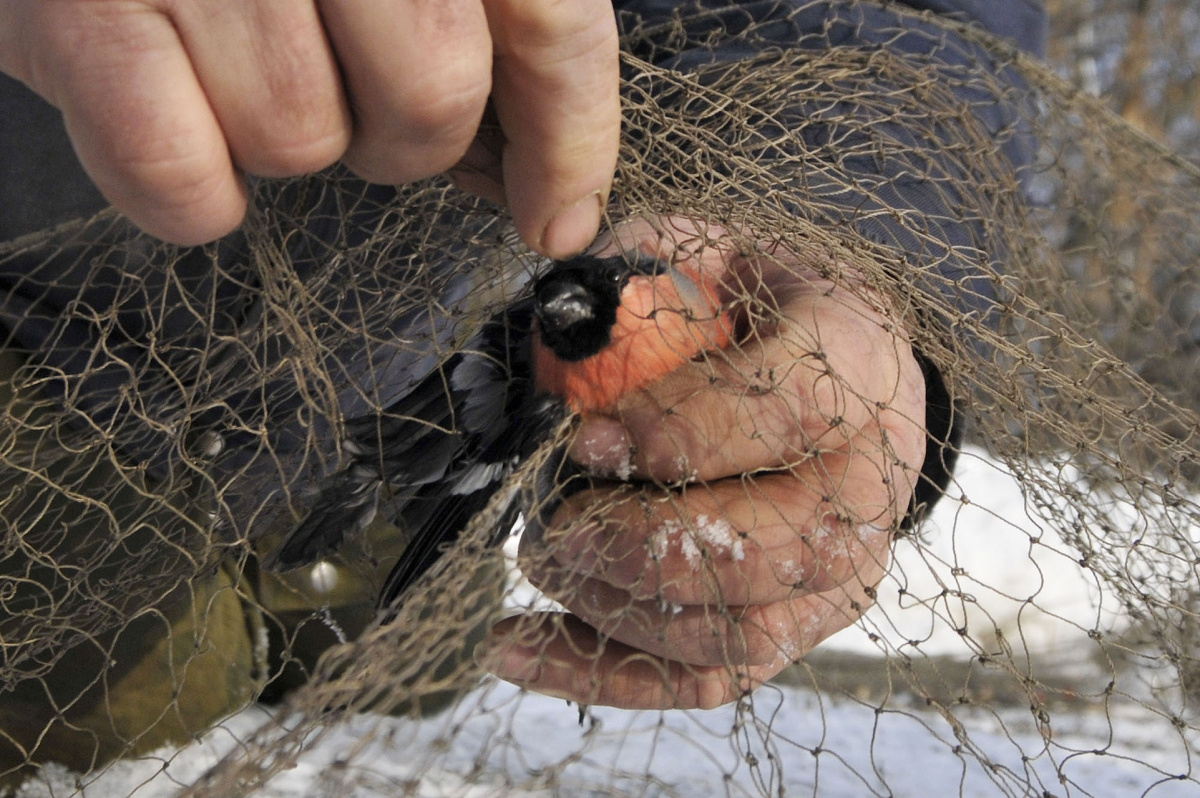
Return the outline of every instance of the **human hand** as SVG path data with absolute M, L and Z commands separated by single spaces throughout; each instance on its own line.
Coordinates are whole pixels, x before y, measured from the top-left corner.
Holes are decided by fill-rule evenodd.
M 0 5 L 0 69 L 24 82 L 60 109 L 81 162 L 107 199 L 146 231 L 178 244 L 203 243 L 235 229 L 244 216 L 248 196 L 242 172 L 280 178 L 321 169 L 341 159 L 364 179 L 381 183 L 404 183 L 450 170 L 465 188 L 507 202 L 523 240 L 542 253 L 559 258 L 583 248 L 595 235 L 614 171 L 620 126 L 617 31 L 609 0 L 440 0 L 431 4 L 376 0 L 7 0 Z M 502 153 L 473 141 L 490 94 L 503 132 Z
M 636 482 L 608 485 L 569 497 L 542 537 L 522 541 L 521 564 L 530 580 L 572 614 L 538 613 L 504 620 L 491 631 L 485 662 L 497 675 L 531 689 L 586 703 L 636 708 L 708 708 L 731 702 L 772 677 L 865 612 L 886 569 L 891 535 L 910 503 L 924 454 L 925 381 L 903 331 L 871 292 L 819 276 L 812 258 L 781 250 L 745 255 L 724 230 L 677 218 L 656 221 L 630 220 L 598 254 L 634 250 L 695 259 L 727 288 L 732 304 L 740 300 L 739 345 L 676 371 L 649 389 L 622 401 L 614 416 L 585 419 L 571 452 L 572 458 L 601 474 L 631 474 Z

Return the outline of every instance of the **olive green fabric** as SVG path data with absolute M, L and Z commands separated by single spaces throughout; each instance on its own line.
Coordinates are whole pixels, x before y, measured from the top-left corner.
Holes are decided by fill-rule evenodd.
M 308 680 L 322 654 L 331 647 L 357 638 L 376 619 L 377 597 L 385 579 L 409 540 L 402 529 L 377 521 L 366 528 L 362 534 L 350 537 L 335 557 L 314 566 L 283 574 L 247 569 L 247 581 L 254 582 L 270 644 L 269 681 L 263 688 L 259 700 L 275 703 Z M 417 714 L 427 715 L 441 711 L 463 692 L 463 686 L 456 683 L 455 674 L 461 674 L 499 611 L 506 582 L 503 566 L 498 560 L 489 567 L 481 567 L 465 592 L 473 605 L 466 610 L 480 621 L 464 632 L 457 650 L 420 675 L 424 684 L 448 684 L 448 689 L 414 691 L 408 700 L 379 709 L 395 715 Z
M 120 472 L 106 446 L 77 447 L 59 437 L 59 447 L 46 446 L 43 418 L 56 407 L 21 373 L 25 361 L 18 353 L 0 350 L 0 407 L 5 411 L 0 440 L 8 464 L 20 464 L 0 471 L 0 518 L 20 544 L 0 552 L 0 639 L 7 650 L 22 653 L 21 678 L 0 686 L 0 790 L 18 783 L 33 765 L 56 762 L 84 772 L 112 759 L 184 742 L 256 699 L 266 684 L 274 697 L 305 678 L 293 668 L 283 669 L 283 641 L 290 647 L 290 662 L 313 664 L 324 649 L 339 640 L 328 627 L 313 622 L 324 604 L 350 634 L 357 634 L 374 615 L 374 587 L 345 567 L 338 568 L 337 589 L 330 594 L 296 588 L 308 578 L 307 572 L 266 579 L 260 592 L 258 572 L 219 550 L 188 544 L 201 539 L 210 517 L 202 495 L 193 496 L 187 507 L 165 506 L 154 491 Z M 179 573 L 200 573 L 142 607 L 134 596 L 123 606 L 97 600 L 95 586 L 128 575 L 133 553 L 152 546 L 160 550 L 164 573 L 179 557 L 212 562 L 207 566 L 191 563 Z M 79 624 L 68 635 L 45 636 L 46 626 L 92 602 L 94 625 Z M 98 557 L 105 564 L 84 574 L 73 571 L 69 563 Z M 108 497 L 107 509 L 88 499 L 96 495 Z M 129 618 L 119 625 L 106 621 L 112 614 Z M 176 545 L 163 547 L 157 538 L 170 538 Z M 53 489 L 49 484 L 70 485 L 70 490 Z M 266 642 L 279 643 L 269 653 Z
M 20 676 L 0 686 L 0 786 L 17 782 L 31 765 L 54 761 L 84 771 L 119 755 L 145 752 L 169 742 L 183 742 L 252 699 L 255 667 L 253 645 L 257 613 L 247 614 L 246 593 L 234 564 L 204 567 L 193 581 L 179 580 L 157 600 L 140 607 L 136 595 L 120 606 L 97 598 L 107 581 L 127 577 L 132 556 L 171 535 L 176 546 L 161 546 L 163 570 L 177 565 L 172 559 L 206 557 L 206 548 L 187 544 L 202 539 L 205 514 L 201 503 L 180 509 L 147 499 L 144 482 L 122 477 L 105 446 L 77 447 L 60 437 L 55 448 L 42 439 L 44 417 L 55 410 L 47 397 L 19 377 L 24 361 L 16 352 L 0 352 L 0 406 L 4 411 L 0 440 L 8 467 L 0 471 L 0 518 L 15 542 L 0 553 L 0 636 Z M 90 622 L 68 627 L 68 633 L 46 634 L 47 628 L 83 607 Z M 86 574 L 71 564 L 98 556 L 104 565 Z M 92 495 L 106 496 L 107 509 L 90 500 Z M 128 620 L 114 625 L 113 616 Z
M 24 361 L 18 353 L 0 350 L 0 407 L 5 411 L 0 440 L 7 462 L 22 464 L 0 471 L 0 519 L 23 545 L 0 552 L 0 641 L 7 650 L 25 653 L 20 679 L 0 686 L 0 793 L 20 783 L 35 765 L 57 762 L 84 773 L 117 757 L 142 754 L 169 744 L 183 744 L 254 700 L 277 701 L 306 680 L 327 648 L 357 637 L 374 620 L 379 586 L 407 542 L 402 532 L 391 525 L 374 524 L 334 561 L 279 576 L 260 571 L 255 559 L 198 544 L 212 519 L 202 490 L 177 492 L 179 507 L 164 505 L 155 486 L 129 479 L 106 446 L 75 447 L 61 437 L 57 448 L 45 444 L 42 419 L 55 405 L 21 376 Z M 135 596 L 119 607 L 94 599 L 97 581 L 129 577 L 129 561 L 122 555 L 154 545 L 161 549 L 164 573 L 173 558 L 209 559 L 209 566 L 192 562 L 179 573 L 199 573 L 144 607 Z M 100 605 L 95 626 L 78 625 L 68 637 L 60 634 L 40 645 L 46 625 L 91 601 Z M 458 694 L 451 689 L 393 709 L 398 712 L 436 712 Z M 462 652 L 449 669 L 466 659 L 487 628 L 482 624 L 464 638 Z M 98 558 L 104 566 L 76 575 L 68 563 Z M 38 488 L 30 473 L 46 476 L 42 484 L 72 485 L 72 490 Z M 494 572 L 492 599 L 498 602 L 504 575 Z M 125 623 L 105 625 L 105 612 L 124 615 Z M 107 510 L 88 500 L 90 494 L 107 496 Z M 163 547 L 156 538 L 168 538 L 178 545 Z
M 27 765 L 56 762 L 84 772 L 117 756 L 142 754 L 168 743 L 182 743 L 253 699 L 254 665 L 251 626 L 230 569 L 225 568 L 193 585 L 182 585 L 162 606 L 147 610 L 122 628 L 72 647 L 46 674 L 20 682 L 0 699 L 0 769 L 10 784 L 22 777 Z

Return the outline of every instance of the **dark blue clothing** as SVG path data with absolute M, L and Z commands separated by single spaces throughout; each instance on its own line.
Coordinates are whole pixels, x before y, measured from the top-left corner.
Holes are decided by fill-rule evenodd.
M 1001 274 L 1006 256 L 989 230 L 997 200 L 990 195 L 1006 177 L 1022 180 L 1036 153 L 1029 125 L 1035 113 L 1024 79 L 1013 67 L 982 46 L 939 27 L 937 21 L 912 15 L 912 9 L 933 10 L 982 25 L 995 34 L 1020 36 L 1013 43 L 1038 56 L 1044 55 L 1047 21 L 1043 10 L 1027 0 L 1004 2 L 929 0 L 881 4 L 827 0 L 757 0 L 733 4 L 712 0 L 683 4 L 684 15 L 697 8 L 708 11 L 688 24 L 686 41 L 665 26 L 657 37 L 653 26 L 680 13 L 678 0 L 629 0 L 617 3 L 626 26 L 638 25 L 651 32 L 640 36 L 634 53 L 672 71 L 692 72 L 717 64 L 746 61 L 768 48 L 817 54 L 839 49 L 900 55 L 905 64 L 935 74 L 946 98 L 960 107 L 962 114 L 922 107 L 910 73 L 890 74 L 885 66 L 842 78 L 832 72 L 820 76 L 824 83 L 841 81 L 845 100 L 831 103 L 827 84 L 809 101 L 802 97 L 755 126 L 770 139 L 782 139 L 790 173 L 771 175 L 788 182 L 771 186 L 779 195 L 796 199 L 790 210 L 828 230 L 848 229 L 907 257 L 913 273 L 930 272 L 922 288 L 942 295 L 959 312 L 986 318 L 997 300 L 993 284 L 978 267 L 981 260 Z M 972 151 L 963 146 L 977 124 L 1004 156 L 980 163 L 978 146 Z
M 927 320 L 951 346 L 974 348 L 987 357 L 986 346 L 956 322 L 962 318 L 995 323 L 998 300 L 995 275 L 1004 273 L 1008 253 L 1001 231 L 1021 218 L 1036 145 L 1031 126 L 1037 111 L 1025 80 L 1004 55 L 913 11 L 934 12 L 983 29 L 1038 57 L 1044 56 L 1048 24 L 1043 8 L 1027 0 L 912 0 L 902 3 L 847 3 L 834 0 L 758 0 L 740 3 L 700 0 L 681 5 L 671 0 L 618 0 L 619 18 L 626 29 L 637 29 L 633 54 L 675 72 L 693 72 L 701 82 L 721 65 L 743 63 L 773 49 L 802 63 L 839 52 L 861 68 L 840 73 L 836 64 L 815 76 L 798 71 L 795 81 L 811 81 L 789 94 L 786 108 L 777 102 L 752 123 L 755 135 L 771 144 L 754 150 L 744 136 L 732 135 L 760 169 L 769 170 L 770 197 L 792 214 L 853 243 L 865 237 L 903 264 L 894 275 L 915 291 L 940 298 L 949 311 Z M 917 351 L 926 381 L 926 428 L 929 444 L 907 524 L 915 523 L 946 489 L 964 433 L 963 419 L 936 364 Z M 686 33 L 669 23 L 677 13 L 687 17 Z M 686 100 L 699 114 L 704 104 Z M 753 108 L 753 96 L 737 97 Z
M 284 335 L 263 335 L 260 272 L 252 266 L 246 239 L 238 233 L 211 247 L 179 251 L 170 271 L 117 220 L 93 222 L 83 234 L 15 257 L 0 252 L 0 317 L 8 345 L 30 352 L 46 367 L 46 388 L 114 431 L 123 453 L 161 477 L 174 470 L 198 432 L 221 429 L 226 446 L 211 471 L 242 523 L 284 481 L 304 484 L 336 460 L 336 440 L 326 421 L 304 411 L 312 406 L 286 365 L 293 345 Z M 891 52 L 934 69 L 971 118 L 941 119 L 918 131 L 855 103 L 800 105 L 769 124 L 794 124 L 811 162 L 795 179 L 793 195 L 815 200 L 793 210 L 820 225 L 851 230 L 908 256 L 918 286 L 928 263 L 938 264 L 929 286 L 962 311 L 986 317 L 996 296 L 990 281 L 978 271 L 981 258 L 999 272 L 1007 253 L 997 251 L 988 237 L 988 197 L 974 196 L 975 174 L 946 154 L 944 142 L 958 140 L 958 125 L 977 125 L 993 139 L 1014 174 L 1029 164 L 1034 151 L 1021 75 L 979 45 L 910 12 L 914 9 L 960 18 L 1040 55 L 1045 47 L 1046 15 L 1033 0 L 909 0 L 905 3 L 761 0 L 739 4 L 707 0 L 696 5 L 711 12 L 688 26 L 686 41 L 636 38 L 635 54 L 675 70 L 689 71 L 760 55 L 766 47 L 818 53 L 837 48 Z M 0 77 L 0 143 L 6 164 L 0 180 L 0 242 L 103 210 L 104 201 L 78 166 L 55 111 L 11 79 Z M 325 353 L 323 361 L 333 380 L 340 410 L 348 416 L 390 403 L 431 369 L 448 328 L 423 309 L 396 317 L 377 345 L 367 353 L 357 341 Z M 301 283 L 327 268 L 332 255 L 352 252 L 394 208 L 395 189 L 356 185 L 345 191 L 313 191 L 303 181 L 278 191 L 265 205 L 312 219 L 301 233 L 289 237 L 286 254 Z M 460 267 L 478 253 L 446 251 L 434 271 L 401 240 L 388 253 L 388 274 L 359 268 L 316 323 L 352 322 L 366 298 L 419 270 L 432 304 L 455 308 L 468 288 Z M 615 0 L 622 26 L 652 25 L 694 5 L 673 0 Z M 846 142 L 869 143 L 872 136 L 888 143 L 881 156 L 843 157 Z M 877 97 L 904 90 L 906 75 L 873 74 Z M 965 74 L 980 67 L 1010 92 L 1003 96 Z M 262 371 L 282 367 L 276 379 L 263 379 Z M 946 177 L 935 185 L 927 177 L 932 171 Z M 740 35 L 753 24 L 753 39 Z

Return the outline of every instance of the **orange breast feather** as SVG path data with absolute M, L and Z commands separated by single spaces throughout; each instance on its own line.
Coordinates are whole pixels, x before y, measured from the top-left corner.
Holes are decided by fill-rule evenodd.
M 720 307 L 715 288 L 691 276 L 675 272 L 652 277 L 635 274 L 623 290 L 610 344 L 595 356 L 571 364 L 558 360 L 547 348 L 536 343 L 535 367 L 539 389 L 564 397 L 573 410 L 582 413 L 610 410 L 625 393 L 641 390 L 704 352 L 725 347 L 730 339 L 731 322 L 728 312 Z

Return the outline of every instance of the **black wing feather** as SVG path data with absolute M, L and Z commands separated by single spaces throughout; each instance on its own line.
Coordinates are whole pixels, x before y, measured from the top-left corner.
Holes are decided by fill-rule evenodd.
M 383 596 L 385 603 L 401 593 L 430 568 L 502 485 L 520 459 L 532 452 L 545 436 L 550 420 L 556 425 L 565 412 L 560 404 L 534 401 L 531 357 L 532 303 L 526 299 L 489 320 L 468 348 L 453 356 L 383 412 L 346 420 L 347 441 L 344 449 L 352 457 L 347 467 L 325 480 L 309 513 L 268 561 L 268 568 L 283 569 L 298 567 L 334 552 L 348 532 L 363 528 L 378 512 L 385 520 L 402 524 L 412 541 L 390 575 Z M 515 507 L 503 515 L 515 518 Z M 508 528 L 496 531 L 500 540 Z
M 406 506 L 406 526 L 415 521 L 413 536 L 398 561 L 389 574 L 379 599 L 380 606 L 388 606 L 433 567 L 448 549 L 453 546 L 474 517 L 488 506 L 495 492 L 496 486 L 491 486 L 460 497 L 442 495 L 426 497 L 417 496 Z M 515 524 L 519 508 L 514 496 L 499 515 L 492 544 L 502 541 Z M 421 509 L 428 513 L 424 519 L 417 518 Z

